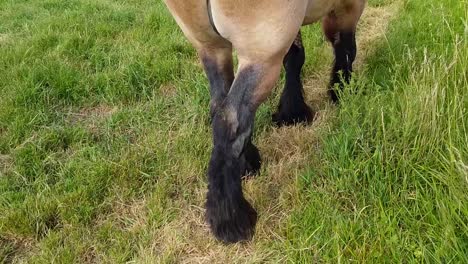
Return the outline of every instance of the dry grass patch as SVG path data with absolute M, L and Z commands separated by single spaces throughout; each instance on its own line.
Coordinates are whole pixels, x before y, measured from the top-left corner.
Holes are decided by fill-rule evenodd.
M 0 34 L 0 44 L 3 43 L 7 42 L 10 38 L 11 37 L 7 34 Z
M 146 206 L 146 199 L 144 199 L 129 201 L 121 197 L 112 202 L 111 208 L 111 212 L 103 217 L 98 217 L 96 226 L 98 226 L 105 222 L 112 222 L 116 226 L 123 230 L 131 232 L 136 231 L 145 227 L 148 222 L 148 214 Z
M 382 41 L 386 39 L 385 35 L 390 21 L 395 17 L 402 6 L 403 2 L 401 1 L 395 1 L 388 5 L 376 7 L 367 7 L 365 11 L 358 27 L 358 55 L 355 62 L 355 67 L 360 71 L 365 65 L 365 60 L 367 57 L 375 52 L 375 42 Z
M 165 84 L 160 87 L 159 91 L 161 95 L 167 97 L 171 97 L 175 96 L 177 92 L 177 88 L 172 84 Z
M 0 176 L 3 176 L 4 173 L 12 167 L 12 159 L 10 155 L 4 155 L 0 154 Z
M 13 263 L 14 260 L 20 264 L 24 257 L 25 257 L 29 254 L 35 249 L 36 241 L 30 238 L 25 237 L 21 237 L 11 234 L 2 234 L 0 237 L 0 252 L 6 256 L 5 260 L 4 258 L 5 263 Z
M 95 123 L 111 116 L 116 112 L 117 112 L 118 108 L 114 106 L 102 105 L 98 105 L 96 106 L 83 108 L 76 111 L 70 110 L 66 115 L 69 122 L 73 124 L 76 123 L 83 123 L 87 124 L 91 126 L 95 125 Z

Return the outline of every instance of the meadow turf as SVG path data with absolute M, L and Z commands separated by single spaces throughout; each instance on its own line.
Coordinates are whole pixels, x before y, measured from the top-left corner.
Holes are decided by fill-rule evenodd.
M 214 241 L 203 221 L 203 203 L 207 185 L 205 174 L 211 147 L 211 134 L 208 116 L 209 93 L 206 79 L 194 51 L 179 30 L 161 0 L 0 0 L 0 263 L 121 263 L 238 262 L 309 263 L 313 262 L 410 263 L 468 263 L 468 87 L 467 2 L 463 0 L 370 0 L 372 8 L 399 8 L 385 33 L 365 55 L 353 82 L 344 92 L 339 107 L 312 100 L 312 106 L 322 115 L 312 128 L 296 127 L 276 130 L 269 118 L 277 105 L 281 83 L 257 115 L 255 141 L 261 147 L 264 163 L 261 175 L 245 183 L 246 195 L 259 212 L 260 220 L 254 240 L 249 244 L 225 246 Z M 321 35 L 319 25 L 304 30 L 307 63 L 304 70 L 305 82 L 322 70 L 329 71 L 330 51 Z

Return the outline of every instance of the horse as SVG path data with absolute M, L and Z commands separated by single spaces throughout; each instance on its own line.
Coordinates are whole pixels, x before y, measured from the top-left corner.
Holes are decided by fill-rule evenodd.
M 279 77 L 283 65 L 285 69 L 285 84 L 277 111 L 272 116 L 273 123 L 280 126 L 313 121 L 314 113 L 305 102 L 303 87 L 301 81 L 301 72 L 305 59 L 305 52 L 302 44 L 301 27 L 321 21 L 324 33 L 334 50 L 335 59 L 328 91 L 332 102 L 338 102 L 340 88 L 350 81 L 353 63 L 357 52 L 355 34 L 357 25 L 366 4 L 366 0 L 164 0 L 167 7 L 184 34 L 196 50 L 206 73 L 210 88 L 210 112 L 213 137 L 213 147 L 208 168 L 208 187 L 205 206 L 205 217 L 213 236 L 224 243 L 234 243 L 249 240 L 253 237 L 258 213 L 244 197 L 242 190 L 242 176 L 253 175 L 259 171 L 261 164 L 260 152 L 252 142 L 255 114 L 258 108 L 267 98 Z M 233 49 L 237 52 L 238 66 L 236 75 L 234 74 L 233 57 Z

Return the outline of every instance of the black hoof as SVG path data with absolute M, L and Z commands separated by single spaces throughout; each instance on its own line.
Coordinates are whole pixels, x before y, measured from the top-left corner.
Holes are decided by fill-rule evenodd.
M 278 111 L 272 115 L 272 120 L 278 127 L 285 126 L 293 125 L 299 123 L 312 123 L 314 116 L 313 112 L 308 105 L 303 102 L 297 105 L 293 105 L 287 109 L 280 106 Z
M 210 227 L 211 231 L 217 239 L 225 243 L 234 243 L 251 240 L 254 234 L 256 222 L 257 222 L 257 213 L 245 199 L 241 196 L 238 201 L 233 201 L 226 197 L 227 199 L 208 201 L 206 207 L 206 219 Z
M 251 143 L 249 143 L 245 148 L 242 154 L 241 155 L 240 160 L 241 176 L 252 176 L 258 174 L 260 170 L 261 166 L 261 159 L 259 151 L 257 147 Z

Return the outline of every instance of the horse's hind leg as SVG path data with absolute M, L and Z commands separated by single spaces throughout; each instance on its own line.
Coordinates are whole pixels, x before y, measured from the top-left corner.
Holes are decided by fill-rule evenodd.
M 305 102 L 303 88 L 301 80 L 301 71 L 305 61 L 305 51 L 302 42 L 301 32 L 299 32 L 295 40 L 284 59 L 283 63 L 286 73 L 286 80 L 284 89 L 281 96 L 277 112 L 273 114 L 272 119 L 277 126 L 288 125 L 301 122 L 308 122 L 312 121 L 314 114 Z
M 324 19 L 323 24 L 325 35 L 332 44 L 334 49 L 335 59 L 333 69 L 331 75 L 331 79 L 329 87 L 329 94 L 334 103 L 339 101 L 337 88 L 342 89 L 346 83 L 349 83 L 351 79 L 353 68 L 353 63 L 356 57 L 357 50 L 355 33 L 357 24 L 364 8 L 365 1 L 361 0 L 349 0 L 346 6 L 340 7 L 332 12 Z

